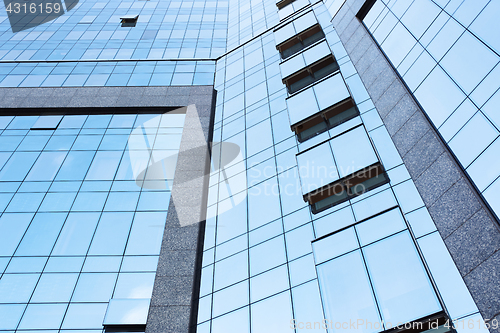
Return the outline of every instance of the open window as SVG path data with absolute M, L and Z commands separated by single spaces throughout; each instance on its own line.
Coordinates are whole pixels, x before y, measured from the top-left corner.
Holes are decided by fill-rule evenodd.
M 331 54 L 323 58 L 306 67 L 283 79 L 283 83 L 287 86 L 289 93 L 292 94 L 321 79 L 339 70 L 339 66 L 334 58 Z
M 276 6 L 279 8 L 277 9 L 281 9 L 285 7 L 295 1 L 296 0 L 279 0 L 276 2 Z
M 299 142 L 303 142 L 310 138 L 341 124 L 359 115 L 359 111 L 351 97 L 350 97 L 330 107 L 325 110 L 310 117 L 292 126 L 292 129 L 297 135 Z
M 280 53 L 282 59 L 286 59 L 291 56 L 299 52 L 305 48 L 324 38 L 325 36 L 319 24 L 317 24 L 307 29 L 278 45 L 277 44 L 277 48 Z
M 389 182 L 389 179 L 383 167 L 380 162 L 378 162 L 364 169 L 343 178 L 335 182 L 322 187 L 314 191 L 304 195 L 304 200 L 308 202 L 311 206 L 314 214 L 318 213 L 352 198 Z
M 313 213 L 317 213 L 387 183 L 389 179 L 364 127 L 360 125 L 321 143 L 303 151 L 296 155 L 301 186 L 304 201 L 308 202 L 311 206 Z

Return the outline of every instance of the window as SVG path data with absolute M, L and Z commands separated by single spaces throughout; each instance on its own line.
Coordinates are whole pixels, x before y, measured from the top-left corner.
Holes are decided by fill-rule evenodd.
M 296 0 L 280 0 L 276 2 L 276 6 L 279 8 L 277 9 L 281 9 L 295 1 Z
M 298 34 L 278 45 L 277 44 L 277 48 L 280 53 L 282 59 L 286 59 L 294 54 L 299 52 L 308 46 L 313 44 L 318 41 L 324 38 L 325 36 L 319 24 L 313 26 Z
M 338 71 L 339 67 L 332 54 L 327 56 L 307 67 L 289 76 L 282 81 L 287 87 L 290 94 L 294 93 L 318 80 L 325 77 L 330 74 Z
M 133 14 L 131 15 L 124 15 L 120 17 L 121 23 L 122 23 L 122 27 L 135 27 L 136 24 L 138 20 L 139 15 L 135 15 Z
M 300 142 L 304 142 L 308 139 L 349 120 L 359 115 L 359 111 L 352 98 L 348 98 L 335 105 L 334 105 L 319 113 L 308 118 L 292 127 L 292 129 L 296 134 Z
M 341 203 L 351 198 L 362 194 L 370 190 L 389 182 L 389 180 L 382 165 L 378 162 L 362 170 L 345 177 L 333 183 L 327 185 L 303 196 L 305 201 L 311 205 L 312 211 L 315 214 Z

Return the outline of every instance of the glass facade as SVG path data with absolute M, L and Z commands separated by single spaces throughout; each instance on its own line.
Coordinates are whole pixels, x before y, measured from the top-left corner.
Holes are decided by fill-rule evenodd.
M 439 319 L 440 332 L 451 331 L 442 324 L 457 324 L 457 332 L 487 332 L 482 317 L 372 101 L 331 22 L 345 1 L 237 1 L 140 1 L 80 1 L 72 10 L 49 22 L 13 34 L 6 14 L 0 14 L 0 87 L 15 87 L 19 94 L 48 87 L 175 86 L 212 85 L 217 92 L 213 125 L 212 169 L 209 176 L 206 220 L 201 267 L 196 327 L 198 333 L 335 332 L 341 331 L 382 332 L 409 322 Z M 0 332 L 85 333 L 145 328 L 153 290 L 180 146 L 185 118 L 185 109 L 161 114 L 144 114 L 138 109 L 131 114 L 116 114 L 113 108 L 90 111 L 59 110 L 61 115 L 42 115 L 43 109 L 0 118 Z M 482 25 L 496 8 L 493 1 L 377 1 L 364 21 L 492 207 L 496 208 L 494 155 L 498 133 L 493 112 L 497 80 L 496 35 Z M 139 15 L 136 26 L 121 26 L 121 16 Z M 0 103 L 20 96 L 0 95 Z M 237 146 L 237 158 L 226 161 Z
M 402 77 L 461 164 L 493 210 L 498 215 L 500 211 L 500 183 L 497 179 L 500 175 L 500 170 L 494 161 L 497 155 L 500 124 L 497 113 L 500 83 L 498 74 L 500 57 L 500 41 L 497 35 L 492 32 L 497 28 L 493 14 L 499 10 L 497 1 L 440 1 L 434 0 L 396 1 L 378 0 L 363 21 L 379 45 Z
M 0 184 L 1 188 L 0 221 L 0 286 L 0 330 L 76 330 L 81 329 L 101 331 L 105 314 L 107 320 L 115 324 L 130 318 L 130 311 L 135 312 L 134 324 L 145 324 L 151 296 L 169 201 L 171 188 L 185 115 L 180 114 L 139 114 L 40 116 L 1 116 L 0 150 L 1 158 Z
M 207 228 L 205 238 L 197 332 L 243 332 L 331 332 L 344 330 L 378 332 L 444 311 L 451 320 L 458 323 L 479 317 L 478 310 L 444 246 L 434 224 L 356 71 L 330 22 L 330 12 L 343 4 L 338 2 L 328 4 L 316 3 L 288 18 L 288 13 L 280 14 L 281 22 L 276 27 L 218 60 L 215 87 L 218 92 L 214 138 L 242 146 L 243 162 L 211 175 Z M 358 111 L 344 121 L 335 122 L 303 139 L 289 129 L 307 122 L 323 112 L 337 107 L 347 102 Z M 317 62 L 324 55 L 331 54 L 341 70 L 328 72 L 319 80 L 310 80 L 297 90 L 290 91 L 287 78 Z M 306 46 L 302 43 L 293 55 L 280 53 L 287 41 L 318 23 L 325 37 Z M 362 184 L 364 190 L 342 198 L 335 189 L 337 180 L 354 174 L 350 186 Z M 336 198 L 318 212 L 310 205 L 309 194 L 323 194 L 325 189 L 331 190 L 327 199 Z M 356 172 L 379 162 L 380 171 L 386 178 L 381 181 Z M 231 195 L 227 183 L 245 171 L 247 178 L 240 178 L 238 190 Z M 484 326 L 476 325 L 471 331 L 484 331 Z M 457 286 L 451 291 L 447 286 L 449 282 Z M 439 262 L 447 265 L 445 270 L 439 268 Z M 352 327 L 345 324 L 363 320 Z

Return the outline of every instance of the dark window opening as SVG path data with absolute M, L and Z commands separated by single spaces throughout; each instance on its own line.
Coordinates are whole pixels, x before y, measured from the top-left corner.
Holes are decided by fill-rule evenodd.
M 279 10 L 294 2 L 296 0 L 282 0 L 277 2 L 276 1 L 276 6 L 277 6 Z
M 104 325 L 104 332 L 107 333 L 114 333 L 135 332 L 144 333 L 145 331 L 146 325 L 139 324 L 137 325 Z
M 125 27 L 135 27 L 138 20 L 139 15 L 125 15 L 121 17 L 120 18 L 122 25 L 120 26 Z
M 348 98 L 305 120 L 292 127 L 292 129 L 297 135 L 299 142 L 303 142 L 313 137 L 339 125 L 359 115 L 359 111 L 352 98 Z
M 348 200 L 389 182 L 389 179 L 380 161 L 370 166 L 312 192 L 304 195 L 304 200 L 308 202 L 311 206 L 313 214 L 315 214 Z
M 366 16 L 370 10 L 376 2 L 376 0 L 367 0 L 369 1 L 365 1 L 365 2 L 358 12 L 356 16 L 358 19 L 362 21 Z
M 283 78 L 283 83 L 287 86 L 289 93 L 292 94 L 313 83 L 339 70 L 339 67 L 333 56 L 334 55 L 328 55 L 322 59 L 284 79 Z
M 286 59 L 294 54 L 295 54 L 307 47 L 324 38 L 325 36 L 319 24 L 313 26 L 306 30 L 291 38 L 277 46 L 277 48 L 279 51 L 282 59 Z

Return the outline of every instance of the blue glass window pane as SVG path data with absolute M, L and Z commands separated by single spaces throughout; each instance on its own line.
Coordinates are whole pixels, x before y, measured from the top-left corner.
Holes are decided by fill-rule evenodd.
M 12 256 L 33 217 L 34 214 L 20 213 L 22 214 L 12 214 L 4 213 L 0 218 L 0 256 Z
M 128 135 L 104 135 L 102 140 L 99 146 L 99 150 L 118 150 L 122 151 L 124 150 L 127 143 L 128 137 Z
M 61 120 L 63 116 L 40 116 L 33 126 L 32 125 L 31 129 L 56 129 Z
M 74 302 L 108 302 L 113 292 L 117 276 L 117 273 L 81 273 L 73 295 L 71 301 Z
M 60 326 L 68 304 L 29 304 L 23 317 L 19 325 L 18 329 L 53 329 L 57 330 Z
M 39 303 L 62 302 L 68 303 L 72 294 L 79 274 L 71 273 L 58 274 L 48 273 L 41 274 L 41 276 L 30 302 L 33 303 Z
M 373 147 L 363 126 L 360 126 L 341 135 L 331 140 L 330 142 L 338 169 L 340 177 L 344 177 L 372 164 L 377 162 L 378 160 Z
M 283 236 L 279 236 L 270 240 L 260 244 L 254 247 L 250 248 L 250 268 L 251 276 L 261 273 L 267 270 L 278 266 L 286 262 L 285 245 Z
M 216 317 L 246 305 L 248 304 L 249 297 L 248 295 L 249 293 L 248 280 L 246 280 L 214 293 L 213 295 L 212 312 L 212 316 Z
M 169 205 L 171 193 L 169 192 L 142 192 L 137 209 L 139 211 L 163 211 L 167 210 Z
M 32 125 L 36 122 L 39 117 L 40 116 L 18 116 L 13 119 L 7 128 L 8 129 L 30 129 Z
M 150 298 L 152 293 L 155 277 L 155 273 L 120 273 L 117 280 L 115 289 L 113 294 L 113 298 L 126 299 L 133 299 Z
M 326 261 L 351 251 L 359 247 L 355 232 L 353 227 L 347 229 L 321 239 L 313 243 L 313 250 L 316 264 L 319 264 Z
M 355 226 L 361 246 L 363 246 L 383 238 L 407 228 L 399 209 L 393 209 L 393 210 L 377 216 L 362 223 Z
M 0 180 L 15 181 L 22 181 L 31 168 L 39 153 L 31 152 L 15 152 L 0 172 Z
M 28 136 L 24 137 L 24 139 L 17 149 L 17 151 L 39 151 L 43 149 L 47 142 L 50 138 L 50 136 L 38 135 L 34 135 L 32 136 Z M 8 137 L 1 137 L 3 138 L 13 139 L 20 138 L 20 137 L 15 136 L 12 136 Z
M 66 216 L 66 213 L 37 213 L 31 223 L 18 248 L 16 251 L 16 255 L 21 256 L 40 256 L 49 255 L 65 220 Z
M 9 205 L 6 210 L 6 212 L 36 212 L 41 203 L 43 199 L 44 195 L 43 193 L 22 193 L 18 192 L 12 199 Z
M 42 272 L 45 264 L 47 260 L 47 257 L 13 257 L 10 262 L 5 272 L 6 273 L 27 273 Z
M 32 168 L 25 180 L 30 181 L 49 181 L 53 180 L 56 174 L 59 169 L 65 158 L 67 153 L 63 152 L 42 152 L 38 159 Z
M 0 329 L 7 330 L 15 330 L 17 327 L 22 315 L 23 315 L 26 305 L 27 304 L 0 304 Z
M 476 87 L 479 83 L 492 69 L 498 62 L 498 56 L 495 54 L 473 35 L 466 31 L 457 41 L 440 62 L 440 64 L 450 75 L 461 88 L 468 94 Z
M 76 138 L 76 136 L 65 135 L 63 136 L 52 136 L 49 141 L 45 147 L 45 150 L 69 150 L 73 144 Z
M 24 138 L 23 136 L 7 136 L 3 135 L 5 136 L 0 136 L 0 150 L 3 151 L 12 151 L 16 150 L 16 149 Z
M 395 322 L 409 322 L 440 311 L 441 307 L 415 247 L 408 233 L 403 232 L 363 248 L 363 251 L 375 293 L 385 320 Z M 394 267 L 399 267 L 395 271 Z
M 217 318 L 212 321 L 212 332 L 217 333 L 229 333 L 234 331 L 234 327 L 238 327 L 238 333 L 250 333 L 249 313 L 249 307 L 246 307 L 227 314 Z
M 27 303 L 30 298 L 33 291 L 39 278 L 40 274 L 4 274 L 0 282 L 0 303 Z
M 120 265 L 122 261 L 122 256 L 87 256 L 85 262 L 82 272 L 94 273 L 117 272 L 120 270 Z
M 96 150 L 98 147 L 101 141 L 103 136 L 101 135 L 79 135 L 76 140 L 72 148 L 72 150 Z
M 135 216 L 129 238 L 127 244 L 126 255 L 159 255 L 161 243 L 163 236 L 164 227 L 166 219 L 166 213 L 159 213 L 153 212 L 149 213 L 138 212 Z
M 76 192 L 65 192 L 63 193 L 47 193 L 39 209 L 39 212 L 44 212 L 69 211 L 72 205 L 76 195 Z
M 85 255 L 87 251 L 99 218 L 100 213 L 70 213 L 60 234 L 53 250 L 52 255 Z
M 106 310 L 107 306 L 107 303 L 96 303 L 84 304 L 72 303 L 69 307 L 66 315 L 63 322 L 62 327 L 64 329 L 95 329 L 102 330 L 102 325 Z
M 79 192 L 73 205 L 71 209 L 73 211 L 80 211 L 78 212 L 84 211 L 91 212 L 89 211 L 97 212 L 102 211 L 105 203 L 108 196 L 108 192 Z
M 381 321 L 377 308 L 366 270 L 362 259 L 361 252 L 358 250 L 340 257 L 336 259 L 317 266 L 318 276 L 325 312 L 325 316 L 329 321 L 344 323 L 355 322 L 361 318 L 367 322 L 376 323 L 380 323 Z M 373 327 L 367 326 L 363 332 L 367 333 L 381 331 L 381 328 L 377 329 Z
M 340 178 L 339 177 L 337 169 L 329 143 L 327 142 L 313 148 L 301 154 L 297 155 L 297 159 L 303 195 L 330 183 Z M 315 161 L 313 165 L 311 161 Z
M 252 331 L 261 332 L 290 332 L 290 323 L 292 319 L 291 299 L 289 290 L 277 295 L 252 304 L 251 307 L 251 323 Z
M 84 128 L 106 128 L 108 125 L 111 119 L 112 115 L 89 115 L 83 127 Z
M 218 290 L 225 287 L 245 279 L 248 278 L 248 251 L 244 251 L 215 263 L 214 290 Z
M 57 175 L 56 180 L 83 180 L 90 164 L 95 153 L 90 151 L 86 152 L 79 152 L 71 151 L 66 158 L 58 174 Z
M 96 231 L 88 254 L 93 255 L 123 255 L 131 224 L 133 215 L 132 213 L 103 213 L 100 220 Z
M 134 211 L 137 205 L 138 200 L 140 192 L 110 192 L 107 199 L 106 204 L 103 211 Z
M 61 122 L 58 127 L 59 129 L 64 128 L 81 128 L 88 116 L 84 115 L 67 115 L 65 116 L 64 116 Z
M 95 156 L 86 176 L 85 180 L 113 180 L 115 174 L 123 152 L 113 151 L 98 151 Z
M 150 301 L 149 299 L 111 299 L 108 306 L 103 324 L 106 325 L 141 325 L 146 325 Z
M 276 294 L 285 290 L 290 287 L 288 274 L 287 265 L 283 265 L 256 276 L 255 276 L 250 279 L 250 292 L 251 302 L 255 302 L 272 295 Z M 272 284 L 268 282 L 273 281 Z

